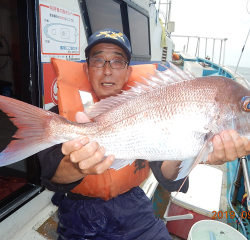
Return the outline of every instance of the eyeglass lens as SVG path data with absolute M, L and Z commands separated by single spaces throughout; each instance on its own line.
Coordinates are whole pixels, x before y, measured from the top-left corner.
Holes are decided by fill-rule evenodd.
M 105 61 L 104 59 L 98 58 L 89 58 L 89 63 L 90 65 L 98 68 L 102 68 L 105 64 L 107 62 L 108 62 L 111 68 L 116 69 L 121 69 L 125 68 L 125 67 L 127 63 L 126 61 L 121 60 L 117 60 Z

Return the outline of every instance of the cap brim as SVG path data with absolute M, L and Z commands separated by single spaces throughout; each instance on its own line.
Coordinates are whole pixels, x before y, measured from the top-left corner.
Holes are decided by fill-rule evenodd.
M 114 44 L 118 46 L 123 49 L 127 57 L 127 61 L 130 62 L 131 58 L 131 54 L 129 50 L 124 46 L 126 45 L 124 45 L 117 40 L 116 39 L 108 38 L 103 38 L 99 39 L 93 42 L 89 45 L 88 45 L 85 50 L 85 54 L 86 58 L 87 56 L 90 51 L 92 47 L 100 43 L 109 43 Z

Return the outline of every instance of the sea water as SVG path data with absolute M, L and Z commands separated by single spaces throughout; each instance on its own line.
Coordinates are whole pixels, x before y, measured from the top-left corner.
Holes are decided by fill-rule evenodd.
M 237 72 L 247 79 L 250 84 L 250 68 L 244 67 L 238 67 L 237 70 Z M 235 70 L 236 68 L 236 66 L 228 66 L 232 69 Z

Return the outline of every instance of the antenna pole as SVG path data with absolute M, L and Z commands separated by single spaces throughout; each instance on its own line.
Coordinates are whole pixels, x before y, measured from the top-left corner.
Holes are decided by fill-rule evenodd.
M 245 41 L 245 43 L 242 49 L 240 57 L 238 61 L 238 63 L 236 67 L 235 72 L 236 73 L 239 63 L 243 53 L 246 43 L 247 42 L 250 31 L 250 29 L 249 29 L 247 37 Z

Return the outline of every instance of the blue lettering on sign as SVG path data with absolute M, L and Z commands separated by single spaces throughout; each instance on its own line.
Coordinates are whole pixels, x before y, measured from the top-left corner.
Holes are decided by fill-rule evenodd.
M 74 51 L 78 50 L 78 47 L 64 46 L 60 46 L 60 48 L 61 50 Z

